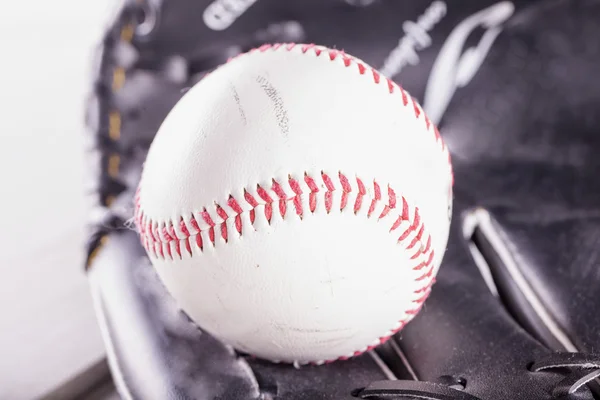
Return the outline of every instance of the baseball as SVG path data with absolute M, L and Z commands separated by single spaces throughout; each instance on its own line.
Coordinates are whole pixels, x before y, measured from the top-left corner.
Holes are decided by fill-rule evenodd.
M 319 363 L 356 356 L 384 342 L 418 314 L 431 288 L 446 248 L 450 222 L 453 177 L 449 153 L 438 132 L 414 99 L 404 90 L 359 59 L 340 51 L 314 45 L 279 44 L 264 46 L 241 55 L 210 73 L 183 96 L 161 125 L 148 153 L 135 201 L 135 221 L 143 245 L 161 281 L 178 305 L 199 327 L 239 351 L 276 362 Z

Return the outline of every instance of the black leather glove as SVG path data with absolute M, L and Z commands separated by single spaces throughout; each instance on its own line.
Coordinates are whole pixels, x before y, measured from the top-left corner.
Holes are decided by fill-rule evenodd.
M 99 53 L 88 117 L 94 140 L 90 172 L 95 206 L 92 211 L 87 270 L 114 380 L 123 398 L 142 399 L 466 399 L 495 400 L 592 399 L 600 394 L 593 379 L 600 374 L 600 356 L 596 355 L 600 330 L 597 243 L 600 233 L 597 208 L 600 198 L 597 126 L 600 85 L 594 79 L 600 63 L 600 2 L 596 0 L 564 1 L 549 0 L 504 2 L 482 1 L 357 1 L 327 0 L 280 1 L 132 0 L 123 5 L 107 32 Z M 455 207 L 448 248 L 433 291 L 420 314 L 389 342 L 362 356 L 321 366 L 294 366 L 274 364 L 235 353 L 195 327 L 175 305 L 158 280 L 135 233 L 128 225 L 133 213 L 133 197 L 147 149 L 164 117 L 187 89 L 208 72 L 232 56 L 266 42 L 312 42 L 343 49 L 385 72 L 418 99 L 439 127 L 453 155 L 455 174 Z

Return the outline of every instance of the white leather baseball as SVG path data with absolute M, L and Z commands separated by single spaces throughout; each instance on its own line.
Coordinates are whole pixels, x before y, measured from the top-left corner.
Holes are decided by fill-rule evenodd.
M 450 222 L 452 172 L 448 152 L 436 129 L 407 93 L 360 60 L 342 52 L 312 45 L 285 44 L 261 47 L 234 59 L 212 72 L 183 96 L 162 124 L 149 151 L 136 198 L 136 223 L 144 246 L 164 285 L 180 306 L 201 328 L 240 351 L 274 361 L 316 363 L 351 357 L 377 346 L 405 325 L 419 310 L 430 290 L 445 250 Z

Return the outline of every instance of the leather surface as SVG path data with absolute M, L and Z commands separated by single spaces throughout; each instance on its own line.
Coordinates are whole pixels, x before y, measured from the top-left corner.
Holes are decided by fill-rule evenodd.
M 422 384 L 403 387 L 413 392 L 418 387 L 420 399 L 461 398 L 457 393 L 465 393 L 483 400 L 510 399 L 539 400 L 564 395 L 564 383 L 581 376 L 570 372 L 572 367 L 530 371 L 530 364 L 562 350 L 589 352 L 598 348 L 597 242 L 598 164 L 597 108 L 600 91 L 593 78 L 598 64 L 598 0 L 517 2 L 515 14 L 498 34 L 471 78 L 465 66 L 450 71 L 451 99 L 440 123 L 441 131 L 453 154 L 456 181 L 454 215 L 448 247 L 435 289 L 421 312 L 392 342 L 371 353 L 347 361 L 297 369 L 231 353 L 225 346 L 196 329 L 176 308 L 150 268 L 134 231 L 123 228 L 133 212 L 132 199 L 146 151 L 158 126 L 185 90 L 207 71 L 237 52 L 265 41 L 302 41 L 342 47 L 378 68 L 403 34 L 401 22 L 417 20 L 427 7 L 421 2 L 378 1 L 364 8 L 349 6 L 340 1 L 288 3 L 260 0 L 223 32 L 210 31 L 200 22 L 207 3 L 176 0 L 160 3 L 156 26 L 150 35 L 137 35 L 126 45 L 127 27 L 140 13 L 127 7 L 106 36 L 95 91 L 98 100 L 89 120 L 102 156 L 96 176 L 94 223 L 90 243 L 90 277 L 113 373 L 124 398 L 147 399 L 350 399 L 371 392 L 359 390 L 381 380 L 418 378 Z M 422 101 L 432 66 L 445 39 L 466 18 L 497 2 L 472 1 L 448 4 L 447 15 L 426 33 L 432 44 L 416 50 L 420 64 L 405 66 L 395 79 Z M 475 206 L 488 211 L 492 222 L 486 228 L 482 222 L 471 237 L 465 225 Z M 473 250 L 475 243 L 496 280 L 497 297 Z M 461 47 L 475 46 L 488 27 L 479 23 Z M 400 397 L 402 382 L 384 385 L 387 398 Z M 584 387 L 567 399 L 593 399 L 591 392 Z M 544 340 L 557 330 L 568 340 Z M 299 21 L 286 25 L 267 26 L 275 21 Z M 447 390 L 427 382 L 454 387 Z
M 482 67 L 471 83 L 456 94 L 439 127 L 452 151 L 456 177 L 456 209 L 465 211 L 475 206 L 488 208 L 511 256 L 549 313 L 580 351 L 592 351 L 598 344 L 598 317 L 595 312 L 600 300 L 595 288 L 598 282 L 596 205 L 598 198 L 598 159 L 593 155 L 600 144 L 598 137 L 597 113 L 600 97 L 600 87 L 588 81 L 600 58 L 597 42 L 600 5 L 598 1 L 576 2 L 553 1 L 525 11 L 515 17 L 500 35 Z M 534 381 L 549 377 L 534 376 L 525 370 L 542 349 L 513 322 L 498 299 L 491 295 L 482 280 L 472 278 L 478 274 L 461 239 L 448 245 L 447 261 L 441 269 L 437 286 L 421 316 L 406 328 L 401 341 L 418 375 L 429 381 L 442 374 L 464 376 L 473 393 L 485 398 L 502 398 L 485 396 L 488 375 L 494 375 L 504 389 L 522 393 L 522 398 L 533 398 Z M 433 334 L 442 326 L 448 327 L 443 335 Z M 423 338 L 424 332 L 431 332 L 428 340 Z M 513 365 L 514 370 L 507 370 L 503 365 Z M 475 329 L 455 329 L 467 325 Z M 461 221 L 461 211 L 454 220 Z
M 593 351 L 597 348 L 600 317 L 594 312 L 600 300 L 594 289 L 598 281 L 598 204 L 600 193 L 598 148 L 600 88 L 592 78 L 600 61 L 600 50 L 598 46 L 600 7 L 599 1 L 567 2 L 554 1 L 539 9 L 535 8 L 521 14 L 497 41 L 484 67 L 470 85 L 456 96 L 441 126 L 454 151 L 456 167 L 464 178 L 461 183 L 471 204 L 476 204 L 489 210 L 514 260 L 553 318 L 580 350 Z M 469 147 L 460 144 L 471 142 Z

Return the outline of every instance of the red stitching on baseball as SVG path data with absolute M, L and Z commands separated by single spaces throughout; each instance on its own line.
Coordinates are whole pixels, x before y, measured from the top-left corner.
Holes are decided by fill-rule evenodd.
M 305 44 L 301 46 L 301 49 L 304 54 L 305 53 L 312 48 L 315 47 L 315 44 Z
M 390 94 L 392 94 L 394 91 L 394 83 L 391 79 L 387 78 L 386 78 L 388 85 L 388 89 Z
M 258 202 L 257 201 L 250 193 L 245 190 L 244 193 L 244 198 L 248 204 L 249 203 L 253 208 L 256 208 L 258 206 Z
M 197 238 L 196 243 L 202 251 L 203 243 L 201 237 L 202 230 L 193 214 L 187 223 L 182 216 L 178 223 L 181 232 L 178 236 L 172 221 L 158 223 L 148 218 L 141 208 L 141 204 L 138 200 L 135 205 L 136 209 L 135 219 L 144 247 L 151 248 L 157 243 L 167 244 L 182 241 L 193 236 Z M 422 242 L 425 228 L 421 221 L 418 208 L 415 208 L 413 218 L 410 217 L 410 207 L 405 197 L 401 196 L 402 202 L 402 210 L 389 229 L 390 232 L 396 229 L 405 221 L 409 221 L 410 225 L 403 232 L 397 241 L 404 242 L 416 232 L 406 248 L 411 249 L 421 242 L 411 259 L 416 259 L 425 254 L 432 254 L 431 243 L 431 237 L 427 234 L 427 241 L 424 247 Z M 286 216 L 287 202 L 291 200 L 297 207 L 297 215 L 302 216 L 302 199 L 303 191 L 298 181 L 289 176 L 287 182 L 295 196 L 288 196 L 280 183 L 273 179 L 269 190 L 257 184 L 256 192 L 264 202 L 264 214 L 267 221 L 271 220 L 273 211 L 271 206 L 274 201 L 269 191 L 275 193 L 279 199 L 279 213 L 282 218 Z M 216 240 L 214 228 L 219 226 L 222 239 L 226 241 L 230 238 L 226 221 L 234 217 L 235 227 L 238 234 L 242 234 L 242 219 L 243 209 L 233 195 L 229 195 L 227 204 L 234 214 L 230 214 L 216 202 L 213 209 L 220 220 L 217 224 L 206 207 L 199 214 L 208 227 L 203 230 L 208 232 L 210 242 L 214 245 Z M 322 171 L 321 178 L 326 189 L 323 195 L 327 211 L 331 212 L 333 205 L 334 193 L 337 189 L 336 185 L 329 175 Z M 340 172 L 338 175 L 341 192 L 340 203 L 342 205 L 353 191 L 347 176 Z M 319 188 L 314 179 L 305 172 L 304 180 L 310 191 L 309 196 L 315 204 L 311 208 L 312 213 L 316 207 Z M 388 186 L 388 195 L 383 214 L 387 215 L 392 210 L 396 209 L 397 201 L 397 196 L 394 190 Z M 357 176 L 358 193 L 354 208 L 355 214 L 359 211 L 362 204 L 362 199 L 367 193 L 364 183 Z M 373 185 L 373 197 L 370 207 L 371 212 L 382 199 L 380 191 L 380 185 L 374 180 Z M 256 198 L 247 191 L 244 191 L 244 200 L 253 208 L 248 212 L 253 215 L 260 206 Z M 420 269 L 425 265 L 430 265 L 431 255 L 428 261 L 417 264 L 414 269 Z M 173 258 L 170 247 L 167 246 L 166 252 Z M 176 245 L 176 253 L 181 256 L 180 251 Z M 153 233 L 154 229 L 162 234 Z M 250 222 L 254 225 L 254 217 Z M 345 208 L 340 204 L 340 210 Z
M 167 242 L 167 246 L 166 247 L 167 253 L 170 259 L 171 258 L 172 260 L 173 256 L 171 250 L 171 242 L 169 242 L 171 241 Z
M 394 190 L 390 187 L 388 186 L 389 205 L 390 209 L 394 209 L 396 206 L 396 196 Z
M 380 80 L 380 74 L 374 69 L 372 69 L 373 78 L 376 84 L 379 84 Z
M 275 193 L 279 198 L 279 207 L 280 215 L 284 218 L 287 210 L 287 206 L 286 199 L 287 201 L 287 196 L 286 194 L 278 183 L 274 180 L 273 179 L 273 184 L 272 188 Z
M 199 233 L 195 235 L 196 239 L 196 244 L 199 248 L 202 251 L 204 247 L 202 237 L 200 233 Z
M 189 255 L 191 256 L 192 254 L 191 246 L 190 243 L 189 238 L 186 238 L 184 239 L 185 243 L 185 247 L 188 254 Z
M 200 213 L 202 218 L 210 227 L 214 227 L 215 225 L 210 215 L 206 210 L 206 208 L 204 208 L 204 211 Z
M 290 187 L 294 193 L 295 195 L 293 198 L 293 203 L 296 211 L 297 212 L 295 213 L 301 217 L 303 216 L 303 207 L 301 199 L 301 194 L 302 196 L 303 192 L 298 182 L 295 180 L 290 176 L 288 178 Z
M 401 91 L 403 105 L 406 106 L 408 105 L 408 98 L 407 93 L 403 90 L 401 88 L 400 93 Z
M 316 208 L 316 196 L 318 191 L 319 191 L 318 187 L 312 178 L 305 173 L 304 179 L 311 192 L 309 196 L 309 206 L 311 213 L 314 213 Z
M 424 227 L 425 226 L 421 225 L 421 228 L 418 233 L 413 239 L 407 247 L 407 249 L 411 249 L 420 241 L 423 234 Z
M 344 63 L 346 67 L 350 66 L 352 61 L 348 56 L 345 56 L 344 59 Z
M 164 237 L 169 241 L 173 240 L 176 236 L 174 235 L 170 235 L 168 231 L 166 226 L 162 228 L 162 232 Z
M 329 176 L 326 174 L 322 172 L 321 175 L 327 189 L 325 193 L 325 206 L 327 213 L 330 213 L 332 205 L 334 187 L 332 182 Z
M 348 196 L 352 191 L 351 187 L 347 178 L 347 177 L 340 172 L 339 175 L 340 181 L 342 188 L 342 197 L 341 199 L 340 210 L 344 210 L 347 204 Z
M 374 183 L 374 197 L 371 203 L 367 216 L 370 217 L 372 213 L 375 209 L 377 202 L 381 200 L 381 191 L 379 186 L 375 181 Z
M 411 99 L 413 107 L 415 113 L 415 117 L 418 118 L 421 113 L 420 107 L 418 105 L 414 98 Z
M 360 209 L 362 205 L 362 200 L 364 196 L 366 193 L 366 189 L 362 181 L 357 177 L 358 193 L 355 203 L 354 208 L 354 213 L 357 214 Z
M 228 218 L 228 216 L 224 209 L 222 208 L 217 204 L 216 207 L 216 211 L 218 216 L 224 220 Z
M 215 243 L 215 234 L 214 227 L 210 227 L 208 231 L 209 235 L 209 239 L 212 244 L 214 245 Z
M 191 217 L 190 223 L 196 232 L 199 232 L 200 230 L 199 226 L 193 214 Z
M 237 214 L 234 221 L 236 230 L 240 235 L 242 232 L 242 224 L 241 217 L 240 215 L 243 211 L 241 207 L 238 203 L 233 196 L 230 196 L 228 200 L 228 206 Z
M 165 257 L 163 251 L 162 247 L 164 247 L 158 243 L 157 244 L 159 249 L 159 253 L 162 259 L 163 258 Z
M 423 253 L 425 253 L 429 252 L 429 250 L 431 246 L 431 237 L 429 236 L 425 247 L 423 251 Z
M 259 185 L 257 185 L 257 192 L 260 198 L 266 202 L 265 207 L 265 215 L 268 222 L 270 223 L 272 218 L 272 204 L 273 200 L 272 199 L 264 189 Z
M 179 222 L 179 226 L 181 230 L 185 236 L 190 236 L 190 233 L 182 217 Z
M 425 300 L 429 295 L 430 294 L 429 290 L 423 290 L 424 294 L 420 297 L 417 299 L 413 300 L 414 303 L 421 304 L 424 298 Z

